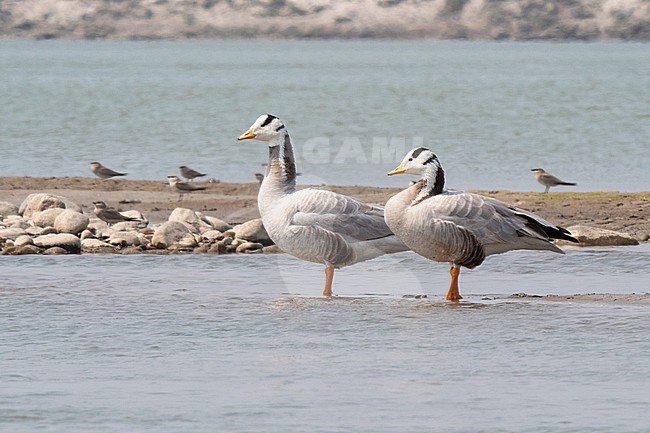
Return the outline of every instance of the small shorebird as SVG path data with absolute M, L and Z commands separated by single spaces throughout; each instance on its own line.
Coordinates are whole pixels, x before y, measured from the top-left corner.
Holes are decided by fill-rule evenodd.
M 390 198 L 385 206 L 385 217 L 387 225 L 407 246 L 420 255 L 434 261 L 450 263 L 451 284 L 446 299 L 452 301 L 460 300 L 458 281 L 461 265 L 471 269 L 480 265 L 487 256 L 518 249 L 537 250 L 547 250 L 563 254 L 562 250 L 552 243 L 552 239 L 562 239 L 578 243 L 568 230 L 554 225 L 531 213 L 494 199 L 471 193 L 460 191 L 446 190 L 444 171 L 436 155 L 428 148 L 418 147 L 409 152 L 398 167 L 391 171 L 388 175 L 407 173 L 422 176 L 418 182 Z
M 93 202 L 94 208 L 94 212 L 97 217 L 108 224 L 109 226 L 115 223 L 127 221 L 141 221 L 140 219 L 129 217 L 123 215 L 115 209 L 106 205 L 103 201 L 97 201 Z
M 117 172 L 106 167 L 100 163 L 95 161 L 96 162 L 91 162 L 90 167 L 91 165 L 91 170 L 94 174 L 100 178 L 104 179 L 111 178 L 117 176 L 124 176 L 128 173 L 123 173 Z
M 249 129 L 240 136 L 238 140 L 256 139 L 268 143 L 269 153 L 268 168 L 258 193 L 258 205 L 263 224 L 272 240 L 284 251 L 300 259 L 325 265 L 325 285 L 323 291 L 323 296 L 331 296 L 335 269 L 378 257 L 384 254 L 409 250 L 391 231 L 383 220 L 383 207 L 366 204 L 353 198 L 330 191 L 311 188 L 296 190 L 296 167 L 292 143 L 287 130 L 281 120 L 269 113 L 259 117 Z
M 530 170 L 534 173 L 535 178 L 541 185 L 545 186 L 545 193 L 548 193 L 550 188 L 551 187 L 560 185 L 573 186 L 577 185 L 576 183 L 563 181 L 542 169 L 543 168 L 534 168 Z
M 180 179 L 176 176 L 170 175 L 172 176 L 168 176 L 168 182 L 171 188 L 179 192 L 179 197 L 178 201 L 181 201 L 184 195 L 184 194 L 207 189 L 207 187 L 196 186 L 185 182 L 180 181 Z
M 184 165 L 180 166 L 179 165 L 179 170 L 182 177 L 186 178 L 188 181 L 192 181 L 194 179 L 198 177 L 201 177 L 206 175 L 205 173 L 201 173 L 188 167 Z
M 260 186 L 264 179 L 264 175 L 261 173 L 255 173 L 255 177 L 259 184 L 260 184 Z

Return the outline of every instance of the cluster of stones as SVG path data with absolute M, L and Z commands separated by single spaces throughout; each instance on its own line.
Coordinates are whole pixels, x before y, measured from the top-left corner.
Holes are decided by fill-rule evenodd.
M 222 220 L 183 208 L 175 208 L 166 222 L 149 227 L 148 221 L 137 211 L 127 211 L 122 214 L 139 220 L 109 225 L 97 218 L 83 213 L 81 207 L 64 197 L 45 193 L 29 195 L 20 206 L 0 201 L 0 255 L 42 254 L 119 253 L 126 254 L 149 253 L 161 254 L 179 252 L 195 252 L 219 254 L 235 253 L 256 254 L 279 251 L 268 236 L 259 218 L 233 227 Z
M 0 255 L 45 254 L 118 253 L 126 254 L 143 253 L 167 254 L 177 252 L 188 252 L 222 254 L 233 253 L 256 254 L 279 251 L 269 237 L 260 219 L 251 220 L 233 227 L 221 220 L 186 208 L 175 208 L 166 222 L 149 227 L 148 222 L 139 211 L 127 211 L 122 214 L 139 220 L 119 223 L 110 226 L 96 217 L 84 214 L 80 206 L 64 197 L 46 193 L 36 193 L 27 197 L 20 206 L 0 201 Z M 579 240 L 581 246 L 637 245 L 638 241 L 626 233 L 585 226 L 574 226 L 567 229 Z M 557 242 L 567 245 L 572 245 L 566 242 Z

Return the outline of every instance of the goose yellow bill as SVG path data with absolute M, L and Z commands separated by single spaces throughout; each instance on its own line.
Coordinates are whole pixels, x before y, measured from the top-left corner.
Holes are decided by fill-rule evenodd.
M 249 129 L 238 137 L 238 141 L 249 139 L 253 139 L 256 138 L 256 135 Z
M 386 174 L 389 176 L 395 175 L 397 174 L 401 174 L 405 173 L 405 169 L 400 165 L 388 173 Z

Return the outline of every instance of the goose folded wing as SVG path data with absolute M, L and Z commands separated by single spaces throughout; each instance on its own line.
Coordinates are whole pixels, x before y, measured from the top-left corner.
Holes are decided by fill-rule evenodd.
M 302 226 L 316 226 L 340 235 L 351 241 L 367 241 L 387 237 L 393 234 L 384 221 L 383 208 L 378 206 L 369 205 L 353 198 L 326 190 L 309 189 L 296 192 L 297 209 L 292 219 L 292 224 Z
M 449 221 L 472 232 L 483 245 L 499 243 L 505 243 L 517 238 L 517 231 L 523 227 L 524 223 L 512 218 L 516 215 L 504 203 L 475 194 L 467 193 L 460 193 L 440 197 L 432 208 L 431 218 Z

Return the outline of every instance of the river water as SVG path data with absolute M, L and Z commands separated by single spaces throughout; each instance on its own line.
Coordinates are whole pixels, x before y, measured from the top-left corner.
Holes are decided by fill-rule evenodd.
M 51 431 L 290 432 L 647 432 L 650 425 L 650 314 L 647 303 L 633 303 L 509 298 L 511 294 L 650 293 L 650 245 L 616 248 L 567 248 L 566 256 L 545 252 L 515 252 L 489 257 L 480 268 L 461 274 L 461 304 L 444 302 L 449 270 L 409 252 L 387 256 L 336 272 L 334 299 L 321 299 L 322 268 L 284 255 L 244 256 L 148 256 L 6 257 L 0 260 L 0 432 Z
M 647 43 L 605 43 L 402 41 L 13 41 L 0 41 L 0 175 L 63 176 L 92 176 L 88 164 L 95 159 L 136 179 L 165 179 L 183 163 L 226 181 L 253 181 L 267 157 L 262 142 L 237 143 L 235 139 L 261 114 L 271 112 L 284 120 L 295 142 L 302 183 L 401 186 L 406 180 L 385 177 L 410 148 L 425 144 L 435 151 L 446 169 L 449 187 L 459 189 L 505 189 L 527 191 L 540 189 L 529 170 L 537 165 L 566 180 L 579 183 L 575 191 L 610 190 L 638 191 L 650 189 L 650 145 L 650 60 Z
M 336 272 L 334 299 L 321 299 L 322 268 L 282 255 L 246 256 L 142 256 L 4 257 L 0 261 L 0 432 L 133 432 L 647 432 L 650 428 L 650 316 L 647 303 L 510 298 L 512 294 L 650 293 L 650 245 L 620 248 L 567 248 L 567 255 L 523 251 L 490 257 L 480 268 L 461 274 L 462 303 L 445 303 L 449 269 L 408 252 L 384 257 Z M 163 179 L 183 163 L 227 181 L 251 181 L 267 156 L 262 143 L 234 141 L 261 113 L 271 112 L 283 118 L 296 144 L 302 183 L 402 186 L 406 180 L 385 177 L 409 148 L 424 144 L 435 150 L 447 171 L 448 185 L 453 188 L 539 190 L 528 169 L 536 165 L 580 184 L 572 190 L 648 190 L 650 62 L 645 43 L 523 43 L 403 41 L 0 41 L 0 175 L 90 176 L 89 161 L 98 160 L 137 179 Z

